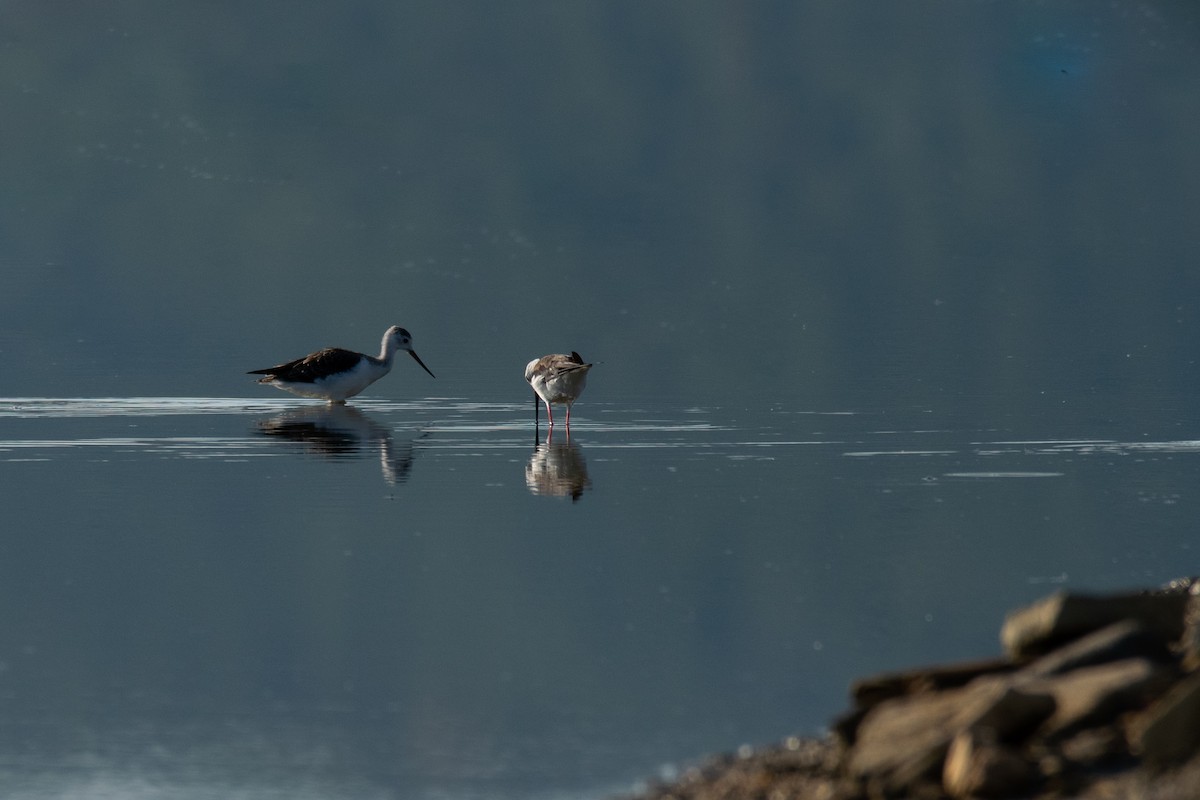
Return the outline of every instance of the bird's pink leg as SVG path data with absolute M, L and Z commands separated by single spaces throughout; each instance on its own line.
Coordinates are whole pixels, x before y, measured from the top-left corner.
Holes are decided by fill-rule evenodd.
M 549 426 L 552 428 L 554 425 L 554 420 L 552 412 L 551 404 L 546 400 L 545 405 L 549 420 Z

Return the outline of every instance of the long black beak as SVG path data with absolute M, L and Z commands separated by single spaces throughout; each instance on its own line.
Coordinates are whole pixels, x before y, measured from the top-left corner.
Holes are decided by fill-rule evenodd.
M 408 351 L 414 360 L 428 373 L 433 377 L 437 378 L 422 361 L 419 357 L 414 351 L 410 350 Z

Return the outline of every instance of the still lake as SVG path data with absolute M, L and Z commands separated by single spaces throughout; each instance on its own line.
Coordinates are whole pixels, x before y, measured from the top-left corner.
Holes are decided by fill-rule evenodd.
M 961 408 L 636 405 L 604 402 L 599 366 L 573 420 L 571 438 L 534 431 L 531 403 L 480 403 L 445 397 L 394 402 L 370 393 L 344 409 L 282 398 L 11 399 L 0 402 L 0 477 L 7 497 L 0 580 L 6 611 L 1 662 L 0 781 L 8 797 L 598 798 L 666 773 L 709 752 L 819 731 L 844 706 L 848 679 L 874 670 L 996 653 L 998 624 L 1010 607 L 1061 587 L 1100 589 L 1162 582 L 1194 564 L 1194 491 L 1200 468 L 1195 430 L 1154 409 L 1159 428 L 1106 417 L 1101 405 L 984 421 Z
M 913 0 L 904 3 L 513 0 L 503 3 L 368 0 L 74 4 L 4 0 L 0 31 L 0 797 L 10 798 L 595 800 L 717 752 L 822 730 L 856 675 L 994 653 L 1004 612 L 1051 591 L 1140 588 L 1196 572 L 1200 343 L 1200 6 L 1166 0 Z M 436 380 L 406 359 L 347 408 L 328 410 L 255 384 L 245 372 L 333 345 L 372 353 L 388 325 L 405 326 Z M 542 354 L 575 351 L 596 364 L 567 437 L 535 430 L 524 365 Z

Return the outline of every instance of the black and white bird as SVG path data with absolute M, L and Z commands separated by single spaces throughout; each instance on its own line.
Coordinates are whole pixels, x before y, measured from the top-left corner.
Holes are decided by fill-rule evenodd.
M 257 382 L 271 385 L 300 396 L 325 400 L 331 404 L 339 404 L 358 394 L 391 370 L 396 351 L 407 351 L 431 377 L 436 377 L 421 360 L 413 349 L 411 336 L 406 329 L 393 325 L 384 333 L 379 357 L 339 348 L 325 348 L 299 359 L 269 368 L 250 371 L 246 374 L 265 375 Z
M 529 362 L 525 370 L 524 377 L 530 384 L 537 397 L 545 404 L 551 428 L 554 424 L 551 404 L 563 404 L 567 405 L 566 426 L 569 431 L 571 409 L 573 404 L 582 393 L 586 385 L 587 374 L 594 364 L 584 362 L 581 356 L 573 350 L 570 355 L 558 354 L 547 355 Z

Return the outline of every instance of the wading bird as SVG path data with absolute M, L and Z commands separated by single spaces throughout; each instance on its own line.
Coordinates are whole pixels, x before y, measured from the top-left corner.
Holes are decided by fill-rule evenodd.
M 535 392 L 535 419 L 538 397 L 545 404 L 551 428 L 554 424 L 551 404 L 567 405 L 566 426 L 569 432 L 571 407 L 585 389 L 587 375 L 593 364 L 585 363 L 580 355 L 573 351 L 570 355 L 556 354 L 547 355 L 529 362 L 525 370 L 524 376 Z
M 396 352 L 402 350 L 408 352 L 426 372 L 435 377 L 413 350 L 411 334 L 400 326 L 392 326 L 384 333 L 379 357 L 339 348 L 326 348 L 299 359 L 266 369 L 253 370 L 246 373 L 265 375 L 257 382 L 271 385 L 300 396 L 325 400 L 331 404 L 341 403 L 358 394 L 391 370 Z

